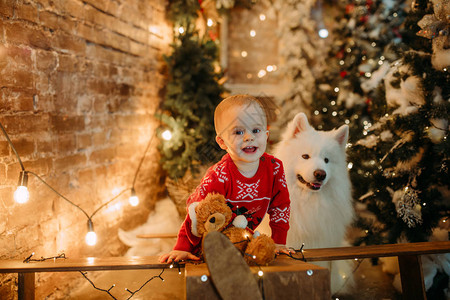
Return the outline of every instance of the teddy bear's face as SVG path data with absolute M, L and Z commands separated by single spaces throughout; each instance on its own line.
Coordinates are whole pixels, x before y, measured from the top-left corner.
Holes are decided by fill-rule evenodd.
M 207 220 L 204 225 L 206 232 L 207 233 L 208 233 L 212 231 L 219 231 L 225 226 L 226 218 L 224 214 L 220 213 L 214 213 L 214 214 L 210 216 Z
M 197 221 L 197 230 L 199 235 L 202 236 L 206 233 L 213 231 L 221 231 L 227 226 L 230 221 L 232 214 L 231 210 L 226 203 L 225 199 L 222 195 L 216 194 L 209 194 L 205 199 L 201 201 L 195 209 Z

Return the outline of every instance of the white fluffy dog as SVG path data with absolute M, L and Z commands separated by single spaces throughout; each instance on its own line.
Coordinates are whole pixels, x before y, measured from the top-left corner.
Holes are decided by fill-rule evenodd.
M 349 129 L 347 125 L 331 131 L 317 131 L 309 124 L 305 113 L 298 113 L 285 131 L 280 142 L 276 146 L 274 153 L 283 163 L 291 201 L 290 227 L 287 238 L 287 246 L 300 249 L 304 242 L 304 249 L 349 246 L 346 242 L 346 232 L 354 217 L 354 210 L 351 195 L 351 185 L 347 168 L 345 148 L 348 140 Z M 331 269 L 331 293 L 342 292 L 352 286 L 352 261 L 334 261 L 332 262 L 316 263 Z

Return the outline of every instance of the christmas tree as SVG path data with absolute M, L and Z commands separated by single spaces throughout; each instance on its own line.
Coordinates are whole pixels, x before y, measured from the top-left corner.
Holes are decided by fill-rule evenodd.
M 327 67 L 322 75 L 316 79 L 316 90 L 312 107 L 313 114 L 312 121 L 319 129 L 329 130 L 337 127 L 345 123 L 350 126 L 350 141 L 356 141 L 361 138 L 372 121 L 372 116 L 381 113 L 380 107 L 372 100 L 380 97 L 379 92 L 376 88 L 383 78 L 384 74 L 389 68 L 389 64 L 399 58 L 397 52 L 402 46 L 401 42 L 400 25 L 405 21 L 404 1 L 369 1 L 344 1 L 338 2 L 337 14 L 334 18 L 335 27 L 331 37 L 333 41 L 326 62 Z
M 345 13 L 335 32 L 335 41 L 328 64 L 330 68 L 323 78 L 316 80 L 319 88 L 315 96 L 317 100 L 314 112 L 324 129 L 331 129 L 346 122 L 350 127 L 349 165 L 357 208 L 367 208 L 368 213 L 360 214 L 357 224 L 363 234 L 355 240 L 355 245 L 427 241 L 441 219 L 449 217 L 449 156 L 448 125 L 450 76 L 448 70 L 450 65 L 449 32 L 449 1 L 413 2 L 410 8 L 400 2 L 367 0 L 343 3 Z
M 355 143 L 351 152 L 354 165 L 355 178 L 364 178 L 359 182 L 367 184 L 364 189 L 358 188 L 360 199 L 376 217 L 377 222 L 361 218 L 358 223 L 367 234 L 360 238 L 356 243 L 395 243 L 401 241 L 417 242 L 427 241 L 440 220 L 448 216 L 450 206 L 447 192 L 450 183 L 448 167 L 449 161 L 448 123 L 450 78 L 447 68 L 450 64 L 450 60 L 436 62 L 433 57 L 442 55 L 439 51 L 450 51 L 443 49 L 431 48 L 429 44 L 436 43 L 435 37 L 446 40 L 448 45 L 449 14 L 450 8 L 447 1 L 435 1 L 433 6 L 422 3 L 413 3 L 412 11 L 406 19 L 404 29 L 405 43 L 409 48 L 401 53 L 401 57 L 390 65 L 378 90 L 380 96 L 377 100 L 378 114 L 374 115 L 374 125 L 369 128 L 366 137 Z
M 200 36 L 195 25 L 200 6 L 198 1 L 171 1 L 169 7 L 169 15 L 174 23 L 176 31 L 171 55 L 164 57 L 168 68 L 168 76 L 169 80 L 162 108 L 164 112 L 159 116 L 164 124 L 160 129 L 171 134 L 160 144 L 159 149 L 162 157 L 161 161 L 163 168 L 167 171 L 170 178 L 174 179 L 183 177 L 188 170 L 195 172 L 198 166 L 217 160 L 221 150 L 216 144 L 213 117 L 215 107 L 222 99 L 221 95 L 224 91 L 221 81 L 222 75 L 217 65 L 218 53 L 218 46 L 207 34 Z

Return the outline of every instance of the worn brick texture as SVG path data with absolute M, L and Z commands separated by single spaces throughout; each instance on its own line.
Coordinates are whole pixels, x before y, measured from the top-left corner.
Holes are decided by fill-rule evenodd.
M 170 52 L 172 28 L 166 18 L 165 1 L 152 0 L 0 0 L 0 121 L 6 129 L 23 162 L 25 169 L 38 175 L 50 185 L 90 215 L 119 192 L 132 186 L 134 177 L 147 145 L 159 124 L 154 115 L 162 100 L 161 92 L 165 83 L 162 56 Z M 58 196 L 32 174 L 29 179 L 30 200 L 24 204 L 14 203 L 13 196 L 21 168 L 15 155 L 4 136 L 0 132 L 0 259 L 22 259 L 34 252 L 36 258 L 53 256 L 62 252 L 68 257 L 105 256 L 121 256 L 127 247 L 119 241 L 117 235 L 118 228 L 128 230 L 144 222 L 155 203 L 164 194 L 163 173 L 160 167 L 157 146 L 158 139 L 154 139 L 146 155 L 136 181 L 135 188 L 141 202 L 137 208 L 128 204 L 129 190 L 98 211 L 92 219 L 99 240 L 95 246 L 87 246 L 83 240 L 87 231 L 87 217 L 78 209 Z M 70 291 L 86 281 L 78 273 L 47 273 L 36 275 L 36 299 L 69 299 Z M 0 275 L 0 299 L 17 299 L 17 274 Z

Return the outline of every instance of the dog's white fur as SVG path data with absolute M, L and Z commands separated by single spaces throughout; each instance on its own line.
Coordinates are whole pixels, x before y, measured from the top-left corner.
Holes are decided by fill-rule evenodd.
M 298 113 L 287 127 L 280 142 L 275 147 L 274 155 L 283 162 L 291 203 L 290 227 L 287 237 L 287 246 L 300 249 L 304 242 L 304 249 L 313 248 L 324 248 L 346 246 L 346 232 L 354 217 L 354 210 L 351 195 L 351 185 L 347 168 L 345 148 L 348 140 L 349 129 L 346 124 L 332 131 L 317 131 L 309 124 L 305 113 Z M 331 292 L 343 292 L 352 285 L 352 263 L 348 261 L 333 261 L 333 262 L 317 263 L 331 270 Z M 308 185 L 298 179 L 299 174 L 305 181 L 313 184 Z M 313 173 L 319 169 L 319 180 Z

